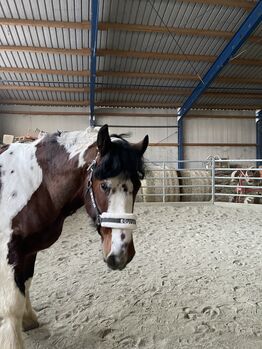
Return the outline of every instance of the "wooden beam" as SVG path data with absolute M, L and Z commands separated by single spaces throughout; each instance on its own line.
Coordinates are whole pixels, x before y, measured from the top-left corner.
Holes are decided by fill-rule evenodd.
M 101 56 L 132 57 L 146 59 L 178 60 L 181 61 L 202 61 L 212 63 L 216 58 L 216 56 L 206 55 L 186 55 L 170 53 L 150 52 L 119 50 L 101 49 L 97 49 L 97 55 Z M 0 51 L 32 52 L 37 53 L 63 54 L 68 55 L 75 55 L 90 56 L 90 48 L 75 49 L 53 48 L 44 47 L 22 46 L 18 46 L 2 45 L 0 47 Z M 242 59 L 237 57 L 229 62 L 232 64 L 253 65 L 262 66 L 262 60 L 250 59 Z
M 256 110 L 261 108 L 261 104 L 239 105 L 240 104 L 235 105 L 231 105 L 227 104 L 228 105 L 222 104 L 196 104 L 194 108 L 195 109 L 212 109 L 231 110 Z
M 256 146 L 256 144 L 254 143 L 184 143 L 184 146 L 194 146 L 198 147 L 215 146 L 222 146 L 220 147 L 228 146 L 237 147 Z
M 157 33 L 165 33 L 169 34 L 171 33 L 175 35 L 196 36 L 201 36 L 215 38 L 220 38 L 228 40 L 231 39 L 235 32 L 212 30 L 198 29 L 192 28 L 170 27 L 153 25 L 131 24 L 105 22 L 101 22 L 98 27 L 102 31 L 114 30 L 117 31 L 138 32 Z M 257 37 L 252 36 L 247 40 L 262 44 L 262 38 L 257 36 Z
M 110 71 L 97 71 L 97 76 L 104 77 L 102 76 L 107 76 L 125 78 L 155 79 L 172 80 L 180 80 L 199 81 L 199 77 L 197 75 L 187 74 L 163 73 L 132 72 Z M 87 71 L 77 71 L 67 70 L 45 69 L 22 68 L 12 67 L 0 67 L 0 72 L 10 73 L 25 74 L 42 74 L 57 75 L 70 76 L 89 77 L 91 72 Z M 239 83 L 248 84 L 255 84 L 262 85 L 262 79 L 247 78 L 235 77 L 217 77 L 216 82 L 234 83 L 241 84 Z
M 59 101 L 57 100 L 53 101 L 47 100 L 49 101 L 43 100 L 24 100 L 6 99 L 2 99 L 4 100 L 0 100 L 0 104 L 3 105 L 9 104 L 16 105 L 40 105 L 57 106 L 55 105 L 64 106 L 88 106 L 90 102 L 86 101 Z
M 179 145 L 176 143 L 149 143 L 149 146 L 156 147 L 176 147 Z
M 183 143 L 183 146 L 200 147 L 206 147 L 208 146 L 213 147 L 211 146 L 219 147 L 217 146 L 222 147 L 226 146 L 231 147 L 254 147 L 257 145 L 254 143 Z M 156 147 L 175 147 L 179 145 L 176 143 L 150 143 L 149 146 Z
M 235 33 L 226 31 L 210 30 L 187 28 L 172 27 L 168 27 L 152 25 L 130 24 L 120 23 L 100 22 L 98 25 L 99 30 L 104 31 L 112 30 L 119 31 L 140 32 L 169 33 L 173 33 L 177 35 L 203 36 L 208 37 L 218 37 L 226 39 L 230 39 Z M 35 27 L 58 28 L 65 29 L 86 30 L 90 30 L 91 25 L 89 21 L 78 22 L 64 21 L 36 20 L 29 19 L 7 18 L 0 18 L 0 25 L 5 26 L 28 26 Z M 261 43 L 261 37 L 252 37 L 247 40 L 254 42 Z
M 96 93 L 110 93 L 131 94 L 154 95 L 162 95 L 167 96 L 165 95 L 178 96 L 188 96 L 191 91 L 190 89 L 164 88 L 161 89 L 157 88 L 133 88 L 135 87 L 127 88 L 102 87 L 96 89 Z M 203 94 L 209 96 L 231 98 L 242 98 L 240 97 L 251 99 L 256 99 L 262 98 L 262 93 L 246 93 L 226 92 L 222 92 L 208 91 Z
M 25 52 L 44 53 L 57 54 L 74 55 L 89 56 L 90 54 L 90 49 L 88 48 L 75 49 L 55 48 L 43 47 L 23 46 L 22 46 L 0 45 L 0 51 L 8 51 Z
M 8 115 L 33 115 L 35 116 L 40 115 L 44 115 L 53 116 L 51 115 L 60 116 L 85 116 L 89 115 L 89 112 L 70 112 L 48 111 L 40 111 L 42 110 L 36 111 L 29 111 L 31 110 L 25 111 L 18 111 L 4 110 L 0 110 L 0 116 L 1 114 Z
M 198 61 L 196 62 L 202 61 L 212 63 L 216 60 L 216 56 L 206 55 L 179 54 L 172 53 L 148 52 L 120 50 L 110 49 L 97 49 L 97 56 L 105 56 L 128 57 L 128 58 L 132 57 L 144 59 L 156 59 L 167 60 L 190 61 Z M 262 66 L 262 60 L 250 59 L 242 59 L 237 57 L 229 62 L 232 64 L 255 65 Z
M 0 67 L 0 73 L 3 72 L 7 73 L 28 74 L 42 74 L 57 75 L 70 76 L 89 77 L 91 72 L 87 71 L 78 71 L 66 70 L 46 69 L 39 69 L 27 68 L 7 67 Z
M 112 100 L 110 101 L 102 101 L 104 100 L 96 102 L 96 106 L 113 107 L 129 107 L 140 108 L 138 107 L 145 108 L 168 108 L 175 109 L 179 107 L 180 106 L 176 103 L 172 103 L 150 102 L 138 102 L 132 101 L 128 102 L 128 101 L 121 102 Z M 194 109 L 210 109 L 233 110 L 254 110 L 261 109 L 261 105 L 259 104 L 243 105 L 235 105 L 215 104 L 197 104 Z
M 194 115 L 187 114 L 185 121 L 189 120 L 190 119 L 194 119 L 198 118 L 205 119 L 229 119 L 227 120 L 236 119 L 250 119 L 254 120 L 255 118 L 255 113 L 252 117 L 252 115 L 244 115 L 246 116 L 240 115 L 200 115 L 192 114 Z
M 172 113 L 143 113 L 137 112 L 133 113 L 122 111 L 117 112 L 103 111 L 103 108 L 101 111 L 99 110 L 96 111 L 96 116 L 99 117 L 140 117 L 150 117 L 148 118 L 155 117 L 165 117 L 176 118 L 177 116 L 176 112 Z M 0 109 L 0 114 L 11 115 L 50 115 L 48 116 L 55 115 L 78 116 L 84 116 L 89 115 L 89 112 L 77 112 L 79 111 L 74 112 L 46 111 L 38 110 L 40 111 L 33 111 L 27 110 L 23 111 L 7 110 Z M 255 119 L 255 113 L 254 116 L 250 115 L 199 115 L 195 114 L 193 115 L 188 114 L 185 120 L 198 118 L 209 119 Z
M 131 87 L 129 88 L 101 87 L 96 88 L 96 93 L 112 93 L 127 94 L 131 95 L 135 94 L 163 96 L 189 96 L 191 89 L 179 89 L 165 88 L 161 89 L 157 88 L 135 88 Z M 85 93 L 89 92 L 89 88 L 85 87 L 71 87 L 49 86 L 21 86 L 13 84 L 12 85 L 0 84 L 0 90 L 6 90 L 29 91 L 40 91 L 74 93 Z M 239 98 L 254 99 L 258 99 L 262 97 L 262 93 L 252 93 L 230 92 L 208 91 L 203 94 L 207 96 L 231 98 Z
M 100 88 L 96 88 L 96 93 L 111 93 L 136 94 L 157 95 L 179 95 L 186 96 L 190 93 L 191 89 L 166 89 L 144 88 L 140 88 L 132 87 L 128 88 L 120 87 L 122 88 L 106 87 L 98 87 Z
M 42 27 L 53 28 L 73 29 L 88 30 L 90 29 L 90 22 L 86 21 L 81 22 L 61 21 L 39 20 L 26 19 L 8 18 L 0 18 L 0 25 L 24 26 Z
M 176 112 L 172 114 L 162 113 L 140 113 L 134 112 L 136 113 L 117 112 L 111 112 L 109 111 L 107 112 L 96 110 L 96 115 L 97 117 L 104 116 L 110 116 L 110 117 L 114 116 L 119 117 L 151 117 L 171 117 L 176 118 L 177 116 Z
M 0 85 L 0 90 L 6 90 L 31 91 L 41 91 L 56 92 L 75 93 L 84 93 L 89 91 L 89 88 L 75 87 L 60 87 L 56 86 L 52 87 L 48 86 L 20 86 L 12 84 L 13 85 Z
M 254 3 L 253 2 L 249 2 L 245 0 L 229 0 L 231 1 L 225 0 L 186 0 L 184 1 L 180 0 L 180 2 L 187 3 L 194 3 L 192 4 L 198 3 L 204 5 L 202 4 L 217 6 L 219 5 L 227 7 L 242 8 L 246 10 L 250 10 L 254 7 Z
M 138 102 L 132 101 L 128 102 L 116 101 L 98 101 L 97 103 L 96 101 L 96 106 L 121 107 L 134 107 L 140 108 L 138 107 L 145 108 L 149 107 L 152 108 L 178 108 L 179 105 L 176 103 L 164 103 L 158 102 L 160 103 L 150 102 Z
M 178 117 L 176 112 L 172 113 L 141 113 L 136 111 L 135 113 L 131 113 L 123 111 L 115 112 L 105 111 L 101 110 L 102 111 L 98 110 L 96 112 L 96 116 L 98 117 L 103 116 L 108 117 L 106 116 L 113 117 L 151 117 L 170 117 L 174 118 Z M 211 119 L 253 119 L 253 121 L 255 117 L 255 113 L 252 117 L 252 115 L 212 115 L 188 114 L 185 120 L 198 118 Z
M 183 60 L 183 61 L 187 60 L 198 61 L 213 62 L 215 58 L 215 56 L 202 55 L 186 55 L 171 53 L 150 52 L 138 51 L 117 50 L 113 49 L 98 49 L 97 51 L 97 55 L 100 56 L 107 56 L 126 57 L 130 58 L 130 57 L 146 59 L 150 58 L 152 59 L 173 60 Z
M 105 76 L 131 78 L 152 79 L 175 80 L 184 80 L 199 81 L 199 77 L 197 75 L 189 74 L 162 73 L 158 73 L 156 72 L 152 73 L 142 72 L 136 72 L 102 71 L 98 71 L 96 76 Z M 217 77 L 216 82 L 236 83 L 251 84 L 258 84 L 258 85 L 262 84 L 262 79 L 252 79 L 236 77 Z

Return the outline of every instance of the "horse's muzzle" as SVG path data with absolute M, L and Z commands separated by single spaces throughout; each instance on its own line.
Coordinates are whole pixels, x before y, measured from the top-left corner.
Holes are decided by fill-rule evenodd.
M 123 270 L 126 266 L 133 258 L 135 254 L 135 251 L 133 250 L 134 251 L 131 255 L 121 254 L 120 256 L 112 254 L 107 257 L 105 261 L 110 269 L 115 270 Z
M 123 270 L 125 267 L 127 263 L 124 258 L 119 257 L 112 254 L 106 259 L 106 262 L 110 269 L 115 270 Z

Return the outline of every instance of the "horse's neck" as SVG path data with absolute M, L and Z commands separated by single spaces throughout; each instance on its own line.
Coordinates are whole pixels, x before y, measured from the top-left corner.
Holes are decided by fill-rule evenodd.
M 86 154 L 89 143 L 83 144 L 84 143 L 78 144 L 76 142 L 80 138 L 75 137 L 73 142 L 72 139 L 72 135 L 66 137 L 62 137 L 62 141 L 59 136 L 56 141 L 51 142 L 45 141 L 39 149 L 38 154 L 38 162 L 39 162 L 43 172 L 43 181 L 44 185 L 47 190 L 54 205 L 58 209 L 60 209 L 71 202 L 79 201 L 78 197 L 82 196 L 84 185 L 84 172 L 87 166 L 86 162 L 87 158 Z

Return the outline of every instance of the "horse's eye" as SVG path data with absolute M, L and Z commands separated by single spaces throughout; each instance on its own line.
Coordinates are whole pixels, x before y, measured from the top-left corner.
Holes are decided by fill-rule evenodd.
M 101 189 L 105 192 L 108 192 L 110 189 L 109 185 L 105 182 L 102 182 L 100 185 Z

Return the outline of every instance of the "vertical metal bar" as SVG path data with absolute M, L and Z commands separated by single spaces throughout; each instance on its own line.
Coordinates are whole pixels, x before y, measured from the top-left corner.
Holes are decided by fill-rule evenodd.
M 215 201 L 215 159 L 213 156 L 212 158 L 211 161 L 212 159 L 211 174 L 212 187 L 211 190 L 212 194 L 212 198 L 211 199 L 213 205 Z
M 165 189 L 166 183 L 166 179 L 165 166 L 165 162 L 163 162 L 163 202 L 166 202 L 166 189 L 165 191 L 166 187 Z
M 96 72 L 96 54 L 97 42 L 98 24 L 99 4 L 99 0 L 92 0 L 91 5 L 91 58 L 90 66 L 91 64 L 90 75 L 90 93 L 89 97 L 90 99 L 89 104 L 90 102 L 90 112 L 89 125 L 93 127 L 94 125 L 95 127 L 95 94 Z
M 184 167 L 184 162 L 181 162 L 181 160 L 184 160 L 184 156 L 183 139 L 183 129 L 184 123 L 182 118 L 180 117 L 178 117 L 178 152 L 178 169 L 183 169 Z
M 248 15 L 238 30 L 231 39 L 215 61 L 205 75 L 202 80 L 196 87 L 179 110 L 179 116 L 183 117 L 192 107 L 220 72 L 230 59 L 238 50 L 246 40 L 248 38 L 261 22 L 262 18 L 262 1 L 259 0 L 252 10 Z
M 257 112 L 256 110 L 256 159 L 262 159 L 262 110 L 258 110 Z M 258 160 L 256 166 L 258 167 L 262 165 L 262 162 Z

